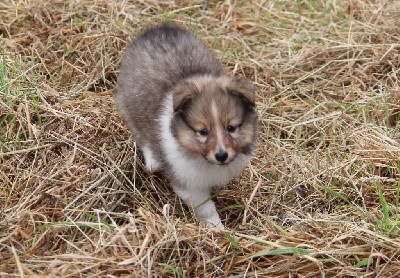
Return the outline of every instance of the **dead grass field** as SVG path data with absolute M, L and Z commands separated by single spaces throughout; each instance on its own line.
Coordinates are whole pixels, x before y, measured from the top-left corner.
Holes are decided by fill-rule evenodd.
M 400 277 L 400 1 L 341 0 L 251 1 L 175 1 L 3 0 L 0 6 L 0 277 Z M 146 175 L 127 129 L 116 112 L 113 99 L 121 55 L 127 41 L 145 27 L 166 19 L 177 22 L 191 29 L 211 47 L 231 74 L 250 78 L 257 87 L 260 128 L 258 151 L 250 166 L 225 189 L 219 192 L 216 201 L 227 230 L 223 232 L 199 227 L 191 213 L 171 191 L 165 179 Z

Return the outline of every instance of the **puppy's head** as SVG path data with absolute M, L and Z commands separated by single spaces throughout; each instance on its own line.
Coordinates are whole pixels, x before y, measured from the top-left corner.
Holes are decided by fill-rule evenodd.
M 233 161 L 239 153 L 250 155 L 255 147 L 257 127 L 257 118 L 255 110 L 255 92 L 252 83 L 246 79 L 234 79 L 226 77 L 213 78 L 209 77 L 203 77 L 189 80 L 176 86 L 173 91 L 173 102 L 174 114 L 171 125 L 171 129 L 174 136 L 182 147 L 187 150 L 188 154 L 204 157 L 209 163 L 220 165 L 226 165 Z

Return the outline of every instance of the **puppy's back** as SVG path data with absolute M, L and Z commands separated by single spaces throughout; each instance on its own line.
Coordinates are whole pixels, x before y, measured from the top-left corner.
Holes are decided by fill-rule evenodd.
M 150 28 L 130 44 L 127 50 L 128 55 L 136 56 L 137 52 L 141 53 L 143 52 L 149 54 L 136 61 L 148 70 L 156 74 L 165 73 L 169 78 L 168 80 L 172 82 L 178 82 L 183 79 L 197 74 L 202 75 L 206 74 L 218 76 L 222 73 L 220 65 L 218 61 L 207 47 L 191 33 L 179 26 L 165 23 L 157 27 Z M 157 80 L 160 75 L 155 76 Z
M 195 75 L 208 75 L 219 76 L 223 73 L 221 67 L 218 61 L 206 46 L 192 34 L 180 27 L 169 23 L 161 24 L 163 25 L 148 29 L 127 46 L 121 65 L 121 73 L 119 83 L 119 89 L 122 94 L 128 94 L 133 90 L 139 89 L 147 91 L 161 90 L 162 91 L 167 90 L 175 84 L 188 77 Z
M 189 77 L 197 75 L 205 75 L 220 76 L 222 73 L 222 69 L 218 61 L 207 47 L 191 33 L 180 27 L 169 23 L 164 24 L 148 29 L 138 37 L 129 43 L 123 56 L 118 84 L 118 91 L 116 97 L 117 108 L 124 118 L 131 130 L 140 130 L 153 126 L 154 122 L 149 120 L 149 117 L 153 118 L 157 118 L 161 110 L 163 101 L 172 86 Z

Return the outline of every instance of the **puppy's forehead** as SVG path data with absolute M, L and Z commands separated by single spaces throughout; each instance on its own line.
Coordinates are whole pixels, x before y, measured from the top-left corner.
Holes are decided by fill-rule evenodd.
M 199 110 L 204 118 L 215 121 L 218 119 L 218 121 L 227 122 L 231 121 L 235 118 L 241 118 L 243 114 L 243 109 L 239 99 L 231 94 L 227 92 L 225 88 L 219 85 L 212 85 L 208 86 L 205 86 L 201 92 L 200 97 L 194 105 L 195 109 Z

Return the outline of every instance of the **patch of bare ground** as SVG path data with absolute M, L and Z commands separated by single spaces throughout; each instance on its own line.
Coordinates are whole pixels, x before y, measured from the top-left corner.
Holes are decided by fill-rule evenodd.
M 5 0 L 0 5 L 0 277 L 362 277 L 400 277 L 400 208 L 400 96 L 400 1 L 308 1 L 185 1 L 65 1 Z M 113 97 L 122 51 L 129 39 L 145 27 L 167 19 L 182 24 L 193 31 L 211 47 L 232 75 L 243 75 L 253 80 L 257 88 L 260 124 L 259 147 L 251 165 L 228 187 L 219 192 L 216 202 L 228 231 L 223 232 L 199 227 L 191 213 L 172 192 L 166 180 L 146 173 L 127 129 L 116 112 Z

